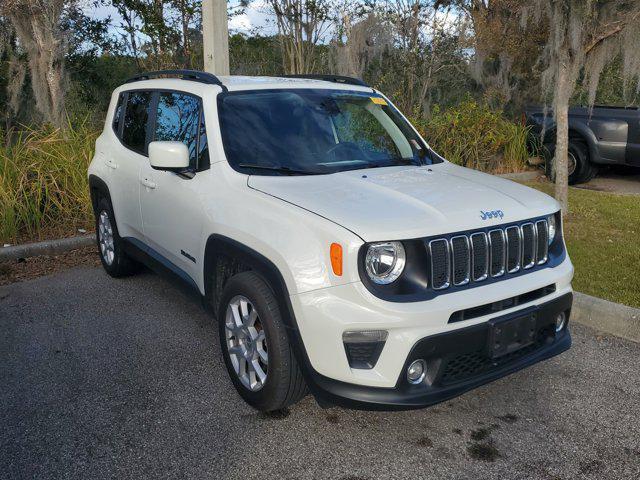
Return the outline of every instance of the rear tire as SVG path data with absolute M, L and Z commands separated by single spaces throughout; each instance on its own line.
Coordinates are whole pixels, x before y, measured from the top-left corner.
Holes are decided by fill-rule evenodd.
M 586 143 L 582 138 L 569 138 L 569 151 L 570 163 L 573 158 L 576 165 L 572 172 L 570 169 L 569 184 L 573 185 L 574 184 L 585 183 L 594 178 L 597 173 L 598 168 L 590 162 L 588 147 Z
M 96 204 L 95 216 L 96 226 L 96 239 L 101 262 L 106 272 L 111 276 L 115 278 L 124 277 L 134 274 L 138 269 L 139 265 L 124 252 L 124 243 L 118 232 L 114 214 L 110 201 L 105 197 L 101 197 Z
M 277 300 L 273 292 L 261 276 L 250 271 L 237 274 L 228 280 L 221 296 L 218 312 L 218 324 L 221 349 L 230 378 L 241 397 L 250 405 L 259 411 L 268 412 L 282 409 L 297 402 L 305 396 L 307 392 L 305 383 L 289 343 Z
M 568 154 L 568 184 L 573 185 L 587 182 L 594 178 L 598 171 L 598 167 L 590 162 L 588 147 L 586 143 L 582 138 L 573 137 L 569 139 Z M 554 156 L 555 152 L 551 152 L 546 162 L 545 169 L 546 176 L 553 182 L 555 182 L 555 175 Z

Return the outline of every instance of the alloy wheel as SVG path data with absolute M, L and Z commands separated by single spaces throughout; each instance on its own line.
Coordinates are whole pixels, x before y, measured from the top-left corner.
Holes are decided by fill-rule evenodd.
M 575 156 L 572 152 L 568 152 L 568 176 L 572 175 L 575 171 L 577 167 L 577 161 Z
M 106 210 L 100 212 L 98 223 L 98 236 L 101 255 L 107 265 L 112 265 L 115 256 L 113 231 L 109 216 Z
M 267 379 L 268 361 L 267 338 L 257 311 L 249 299 L 241 295 L 232 298 L 227 306 L 225 318 L 225 330 L 228 352 L 235 372 L 243 385 L 251 391 L 257 391 L 263 388 Z

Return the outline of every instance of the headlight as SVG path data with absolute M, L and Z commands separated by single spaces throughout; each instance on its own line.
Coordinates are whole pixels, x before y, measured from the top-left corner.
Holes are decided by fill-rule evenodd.
M 555 213 L 554 215 L 550 215 L 547 219 L 548 225 L 548 242 L 550 246 L 553 242 L 555 238 L 557 230 L 556 222 L 556 218 Z
M 404 247 L 401 242 L 393 242 L 373 243 L 368 248 L 365 259 L 365 269 L 370 279 L 377 284 L 390 284 L 399 278 L 404 268 L 406 259 Z

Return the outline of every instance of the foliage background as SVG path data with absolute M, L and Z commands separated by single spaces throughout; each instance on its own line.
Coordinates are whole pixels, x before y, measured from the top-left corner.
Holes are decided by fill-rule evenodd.
M 262 29 L 231 33 L 229 44 L 232 74 L 265 75 L 312 72 L 345 74 L 360 77 L 385 93 L 410 118 L 434 149 L 454 163 L 490 172 L 506 172 L 527 169 L 527 132 L 520 122 L 524 105 L 540 102 L 540 69 L 537 63 L 549 28 L 544 22 L 524 29 L 513 13 L 519 0 L 398 0 L 349 2 L 337 0 L 262 0 L 268 19 Z M 69 234 L 91 225 L 85 170 L 92 156 L 93 143 L 102 126 L 112 90 L 137 72 L 165 68 L 202 68 L 201 0 L 11 0 L 0 5 L 0 242 L 15 242 Z M 32 22 L 51 27 L 64 46 L 64 55 L 51 65 L 62 77 L 64 93 L 63 122 L 52 127 L 36 105 L 28 54 L 12 26 L 9 5 L 26 7 L 60 5 L 60 17 L 50 18 L 35 8 Z M 619 58 L 605 68 L 597 93 L 597 102 L 618 105 L 638 104 L 638 91 L 623 82 L 622 63 Z M 229 17 L 241 14 L 250 1 L 229 2 Z M 95 9 L 106 5 L 118 12 L 117 18 L 98 18 Z M 587 89 L 581 83 L 572 102 L 586 104 Z

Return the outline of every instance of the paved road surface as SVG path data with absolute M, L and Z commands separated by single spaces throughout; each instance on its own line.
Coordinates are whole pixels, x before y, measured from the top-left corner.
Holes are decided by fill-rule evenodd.
M 142 478 L 281 479 L 294 478 L 358 480 L 420 478 L 501 479 L 640 478 L 640 345 L 608 337 L 600 337 L 585 328 L 574 327 L 574 348 L 564 355 L 430 409 L 397 413 L 375 413 L 319 408 L 310 397 L 277 417 L 260 415 L 241 402 L 223 369 L 214 324 L 195 302 L 157 276 L 148 273 L 126 280 L 112 280 L 99 269 L 83 268 L 0 288 L 0 478 L 138 479 Z
M 594 190 L 634 195 L 640 195 L 640 168 L 633 170 L 628 169 L 624 170 L 620 168 L 602 172 L 589 182 L 584 184 L 576 185 L 576 187 Z

